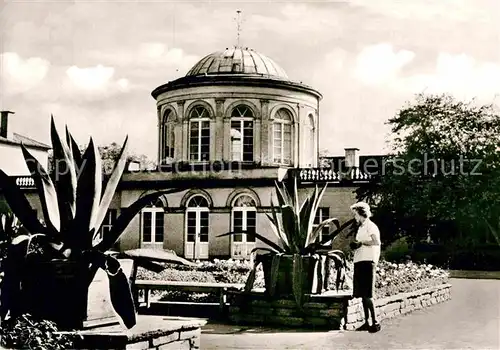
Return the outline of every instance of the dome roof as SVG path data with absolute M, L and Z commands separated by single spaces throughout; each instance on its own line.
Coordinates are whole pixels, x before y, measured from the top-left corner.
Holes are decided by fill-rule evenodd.
M 271 59 L 266 56 L 248 48 L 234 47 L 225 50 L 212 53 L 203 58 L 191 68 L 186 77 L 192 76 L 207 75 L 232 74 L 237 74 L 265 76 L 276 79 L 289 80 L 288 76 L 282 68 Z

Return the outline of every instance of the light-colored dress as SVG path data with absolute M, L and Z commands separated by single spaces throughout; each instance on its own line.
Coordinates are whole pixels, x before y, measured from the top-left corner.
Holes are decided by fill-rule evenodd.
M 372 261 L 376 264 L 379 262 L 381 251 L 380 245 L 373 245 L 369 246 L 363 245 L 354 251 L 354 263 L 361 261 Z M 376 235 L 380 242 L 380 232 L 376 224 L 371 221 L 370 219 L 366 219 L 361 225 L 358 229 L 356 236 L 356 240 L 361 242 L 372 241 L 371 235 Z

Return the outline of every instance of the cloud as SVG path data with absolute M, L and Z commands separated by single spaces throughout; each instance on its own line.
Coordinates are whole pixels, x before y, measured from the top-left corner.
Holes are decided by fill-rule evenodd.
M 336 36 L 341 36 L 344 28 L 340 25 L 339 20 L 333 11 L 319 7 L 313 7 L 303 3 L 296 4 L 288 3 L 281 8 L 277 13 L 268 15 L 255 14 L 249 17 L 246 27 L 275 32 L 289 38 L 297 39 L 297 35 L 301 38 L 308 37 L 309 41 L 313 41 L 325 39 L 325 34 Z M 310 34 L 317 34 L 311 38 Z
M 355 75 L 359 80 L 368 85 L 379 85 L 394 80 L 402 68 L 413 60 L 415 56 L 414 52 L 407 50 L 400 50 L 395 52 L 391 44 L 384 43 L 382 44 L 374 45 L 365 47 L 359 54 L 356 59 Z
M 473 56 L 464 53 L 456 54 L 441 52 L 436 55 L 434 63 L 430 57 L 417 65 L 415 52 L 407 50 L 395 51 L 391 44 L 381 44 L 366 47 L 357 55 L 353 75 L 366 86 L 381 87 L 389 88 L 393 93 L 409 95 L 422 92 L 433 93 L 447 93 L 461 99 L 467 99 L 476 98 L 490 102 L 500 94 L 500 65 L 496 63 L 476 60 Z M 412 62 L 412 74 L 405 74 L 404 69 Z
M 0 73 L 0 79 L 2 82 L 2 90 L 9 94 L 13 94 L 26 92 L 34 88 L 42 82 L 46 76 L 49 70 L 50 62 L 40 57 L 34 57 L 24 58 L 14 52 L 5 52 L 0 55 L 0 62 L 1 66 Z
M 171 73 L 177 71 L 177 75 L 187 72 L 201 57 L 187 53 L 183 49 L 175 47 L 170 48 L 165 44 L 157 42 L 142 43 L 134 47 L 98 51 L 94 50 L 87 53 L 88 60 L 97 61 L 119 68 L 124 69 L 130 72 L 138 71 L 136 78 L 141 79 L 145 70 L 151 74 L 157 75 L 166 72 Z
M 478 61 L 471 56 L 464 54 L 455 55 L 447 53 L 441 53 L 437 56 L 434 73 L 430 74 L 418 74 L 405 78 L 394 81 L 394 88 L 408 90 L 416 92 L 425 91 L 431 93 L 451 93 L 459 98 L 466 99 L 477 98 L 481 100 L 488 100 L 489 102 L 500 94 L 500 65 L 490 62 L 484 62 Z
M 444 20 L 467 21 L 471 20 L 478 21 L 489 21 L 493 18 L 491 14 L 498 10 L 498 5 L 495 0 L 476 0 L 472 1 L 464 0 L 442 0 L 438 1 L 432 0 L 417 0 L 405 1 L 383 0 L 350 0 L 351 4 L 367 8 L 373 12 L 396 18 L 428 21 L 433 20 Z
M 71 82 L 77 87 L 86 90 L 100 89 L 104 89 L 110 82 L 110 81 L 113 76 L 115 71 L 113 67 L 105 67 L 101 65 L 95 66 L 97 67 L 80 68 L 76 66 L 72 66 L 67 69 L 66 73 Z

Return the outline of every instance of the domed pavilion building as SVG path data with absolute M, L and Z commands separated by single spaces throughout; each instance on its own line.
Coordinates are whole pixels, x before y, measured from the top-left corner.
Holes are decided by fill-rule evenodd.
M 158 156 L 160 164 L 187 163 L 194 165 L 219 162 L 225 165 L 234 161 L 253 168 L 268 167 L 295 167 L 316 166 L 317 162 L 319 107 L 321 96 L 319 92 L 308 86 L 290 80 L 283 69 L 271 59 L 251 49 L 239 47 L 209 54 L 193 66 L 186 76 L 167 83 L 155 89 L 152 94 L 156 101 L 157 107 L 159 141 Z

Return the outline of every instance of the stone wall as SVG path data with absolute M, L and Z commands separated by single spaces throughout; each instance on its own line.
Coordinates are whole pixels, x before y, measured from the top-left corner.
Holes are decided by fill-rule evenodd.
M 302 310 L 298 308 L 295 300 L 287 299 L 281 299 L 271 300 L 262 293 L 254 292 L 247 294 L 240 292 L 229 292 L 228 299 L 230 305 L 228 315 L 231 322 L 238 324 L 249 324 L 328 329 L 335 330 L 342 329 L 353 330 L 361 326 L 364 320 L 364 315 L 360 299 L 352 299 L 352 295 L 328 292 L 321 295 L 306 295 Z M 433 305 L 450 299 L 451 284 L 442 285 L 407 293 L 402 293 L 389 297 L 375 300 L 378 318 L 381 320 Z
M 206 324 L 206 321 L 201 319 L 175 318 L 164 316 L 138 315 L 136 326 L 129 330 L 125 330 L 121 325 L 113 325 L 100 327 L 76 332 L 75 343 L 77 349 L 118 349 L 123 350 L 127 349 L 142 350 L 183 350 L 200 349 L 201 327 Z M 60 332 L 64 334 L 75 335 L 73 332 Z
M 407 293 L 401 293 L 396 295 L 375 300 L 376 313 L 377 317 L 381 320 L 412 312 L 416 310 L 428 307 L 445 301 L 451 298 L 451 284 L 444 284 Z M 353 330 L 361 326 L 364 321 L 364 314 L 362 306 L 361 299 L 348 300 L 347 310 L 347 314 L 342 323 L 344 329 Z

